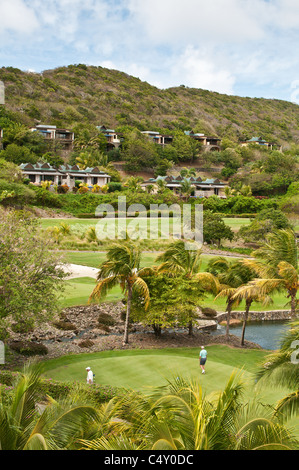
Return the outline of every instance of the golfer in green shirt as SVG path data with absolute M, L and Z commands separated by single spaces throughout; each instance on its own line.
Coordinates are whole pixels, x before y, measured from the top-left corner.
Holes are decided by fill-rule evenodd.
M 202 374 L 205 374 L 205 365 L 207 358 L 207 352 L 203 345 L 201 348 L 201 350 L 199 355 L 200 361 L 200 366 L 202 370 Z

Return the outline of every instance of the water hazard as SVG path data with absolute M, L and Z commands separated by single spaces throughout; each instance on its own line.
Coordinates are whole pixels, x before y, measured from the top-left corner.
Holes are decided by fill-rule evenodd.
M 259 344 L 263 349 L 270 350 L 275 350 L 279 348 L 282 337 L 287 330 L 289 326 L 289 322 L 283 321 L 258 321 L 254 322 L 248 322 L 245 333 L 245 340 Z M 238 325 L 231 325 L 230 329 L 230 333 L 236 336 L 241 337 L 242 329 L 242 324 Z M 218 335 L 225 334 L 225 326 L 221 326 L 219 325 L 217 329 L 210 334 L 214 335 Z

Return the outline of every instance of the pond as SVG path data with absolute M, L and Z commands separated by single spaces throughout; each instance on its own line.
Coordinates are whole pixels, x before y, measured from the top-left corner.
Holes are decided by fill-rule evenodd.
M 245 334 L 245 340 L 259 344 L 263 349 L 270 350 L 277 350 L 280 346 L 280 342 L 281 338 L 288 329 L 289 322 L 283 321 L 256 321 L 254 322 L 248 322 L 246 327 Z M 242 329 L 242 324 L 238 325 L 231 325 L 230 330 L 231 334 L 236 336 L 241 337 Z M 211 332 L 211 335 L 220 335 L 225 334 L 225 326 L 218 325 L 217 330 Z

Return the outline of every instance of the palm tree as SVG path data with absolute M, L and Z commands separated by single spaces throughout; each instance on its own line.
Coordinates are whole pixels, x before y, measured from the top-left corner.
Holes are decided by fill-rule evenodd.
M 89 303 L 93 300 L 99 300 L 107 294 L 108 290 L 119 284 L 127 296 L 127 305 L 123 344 L 128 344 L 128 330 L 133 290 L 136 291 L 144 300 L 145 309 L 147 309 L 150 301 L 148 288 L 142 276 L 150 272 L 152 268 L 140 268 L 141 254 L 140 249 L 130 242 L 124 242 L 122 243 L 114 243 L 107 252 L 105 261 L 101 264 L 97 278 L 97 284 L 89 298 Z
M 180 172 L 180 176 L 184 178 L 187 177 L 193 177 L 191 176 L 195 177 L 196 176 L 196 172 L 195 168 L 189 168 L 189 169 L 184 167 Z
M 125 182 L 124 186 L 128 188 L 129 190 L 133 191 L 137 191 L 141 189 L 141 187 L 140 183 L 141 183 L 143 179 L 140 177 L 136 177 L 132 176 Z
M 287 297 L 290 298 L 291 312 L 292 317 L 296 318 L 297 296 L 297 292 L 299 287 L 297 242 L 294 232 L 288 228 L 274 231 L 268 235 L 265 243 L 257 250 L 253 254 L 254 260 L 244 260 L 245 264 L 255 270 L 259 278 L 252 281 L 251 285 L 256 288 L 260 295 L 265 295 L 272 294 L 275 292 L 287 291 Z
M 288 419 L 294 414 L 299 412 L 299 392 L 298 388 L 299 380 L 298 354 L 299 334 L 299 320 L 291 322 L 288 329 L 282 337 L 280 347 L 278 350 L 273 352 L 266 357 L 264 362 L 257 374 L 257 381 L 265 381 L 275 386 L 283 386 L 293 391 L 281 400 L 276 407 L 277 414 L 283 419 Z
M 0 448 L 3 450 L 60 450 L 74 448 L 77 439 L 86 433 L 84 432 L 97 417 L 97 412 L 94 407 L 82 402 L 78 402 L 73 396 L 63 401 L 58 402 L 48 397 L 48 403 L 43 410 L 37 406 L 40 399 L 40 382 L 41 366 L 36 366 L 26 365 L 23 372 L 13 385 L 12 398 L 10 402 L 6 403 L 3 396 L 0 396 Z
M 188 198 L 191 194 L 192 190 L 192 186 L 190 180 L 185 178 L 181 183 L 181 193 L 186 200 L 188 199 Z
M 233 306 L 239 304 L 241 299 L 237 294 L 237 289 L 246 284 L 253 278 L 254 274 L 253 269 L 246 266 L 240 261 L 229 261 L 222 257 L 218 257 L 215 259 L 210 261 L 208 265 L 208 270 L 218 277 L 218 280 L 220 284 L 219 288 L 219 292 L 215 299 L 222 297 L 226 298 L 226 337 L 229 338 L 230 319 Z M 248 306 L 249 309 L 251 303 Z
M 250 309 L 253 302 L 262 302 L 264 306 L 272 302 L 272 300 L 268 295 L 261 296 L 257 290 L 253 288 L 249 285 L 243 285 L 238 288 L 235 291 L 232 298 L 239 302 L 245 300 L 245 309 L 242 328 L 241 339 L 240 344 L 244 347 L 245 333 L 246 327 L 248 319 Z
M 171 276 L 181 275 L 190 280 L 197 280 L 205 291 L 216 293 L 218 290 L 218 281 L 213 274 L 206 272 L 200 272 L 201 266 L 201 250 L 186 250 L 185 243 L 183 240 L 177 240 L 170 245 L 165 252 L 158 256 L 156 261 L 161 263 L 157 268 L 157 273 L 166 273 Z M 189 324 L 189 334 L 192 334 L 192 318 Z

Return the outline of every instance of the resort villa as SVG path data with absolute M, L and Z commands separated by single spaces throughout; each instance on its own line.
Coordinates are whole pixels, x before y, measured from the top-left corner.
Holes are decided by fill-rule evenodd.
M 67 185 L 71 190 L 75 185 L 76 180 L 87 184 L 90 188 L 94 185 L 104 186 L 110 182 L 111 176 L 95 167 L 96 168 L 88 168 L 84 170 L 80 169 L 77 165 L 62 165 L 56 168 L 47 163 L 38 163 L 34 164 L 28 163 L 26 164 L 21 164 L 20 167 L 25 177 L 29 179 L 31 183 L 39 185 L 44 181 L 51 181 L 56 185 Z
M 220 151 L 221 149 L 220 144 L 221 146 L 221 139 L 214 137 L 208 137 L 203 134 L 195 133 L 191 130 L 192 131 L 185 131 L 184 133 L 191 138 L 198 141 L 202 145 L 204 150 L 209 151 Z M 145 135 L 155 143 L 164 146 L 173 142 L 173 136 L 169 135 L 165 135 L 155 131 L 142 131 L 141 133 Z
M 33 132 L 38 132 L 43 136 L 46 141 L 50 141 L 55 142 L 60 144 L 63 150 L 72 150 L 75 136 L 73 131 L 66 129 L 59 129 L 55 126 L 51 125 L 44 125 L 40 124 L 30 129 Z
M 174 193 L 179 194 L 181 191 L 182 182 L 186 180 L 190 182 L 194 197 L 198 197 L 198 198 L 214 196 L 215 195 L 221 198 L 226 198 L 224 191 L 224 189 L 227 185 L 226 183 L 222 183 L 219 179 L 210 179 L 202 180 L 201 177 L 192 177 L 188 178 L 180 176 L 159 176 L 156 178 L 151 178 L 147 181 L 141 183 L 141 186 L 145 191 L 148 186 L 153 186 L 153 192 L 157 192 L 158 188 L 158 181 L 160 180 L 164 181 L 166 187 L 174 192 Z
M 274 143 L 268 142 L 261 137 L 253 137 L 249 140 L 245 141 L 241 141 L 240 144 L 242 146 L 247 146 L 251 144 L 255 144 L 261 146 L 262 146 L 270 150 L 277 150 L 282 151 L 282 146 L 278 144 Z
M 100 126 L 96 126 L 99 131 L 103 133 L 106 138 L 107 142 L 107 151 L 111 150 L 115 148 L 119 148 L 120 147 L 123 140 L 122 134 L 117 133 L 114 129 L 108 129 L 104 125 Z

